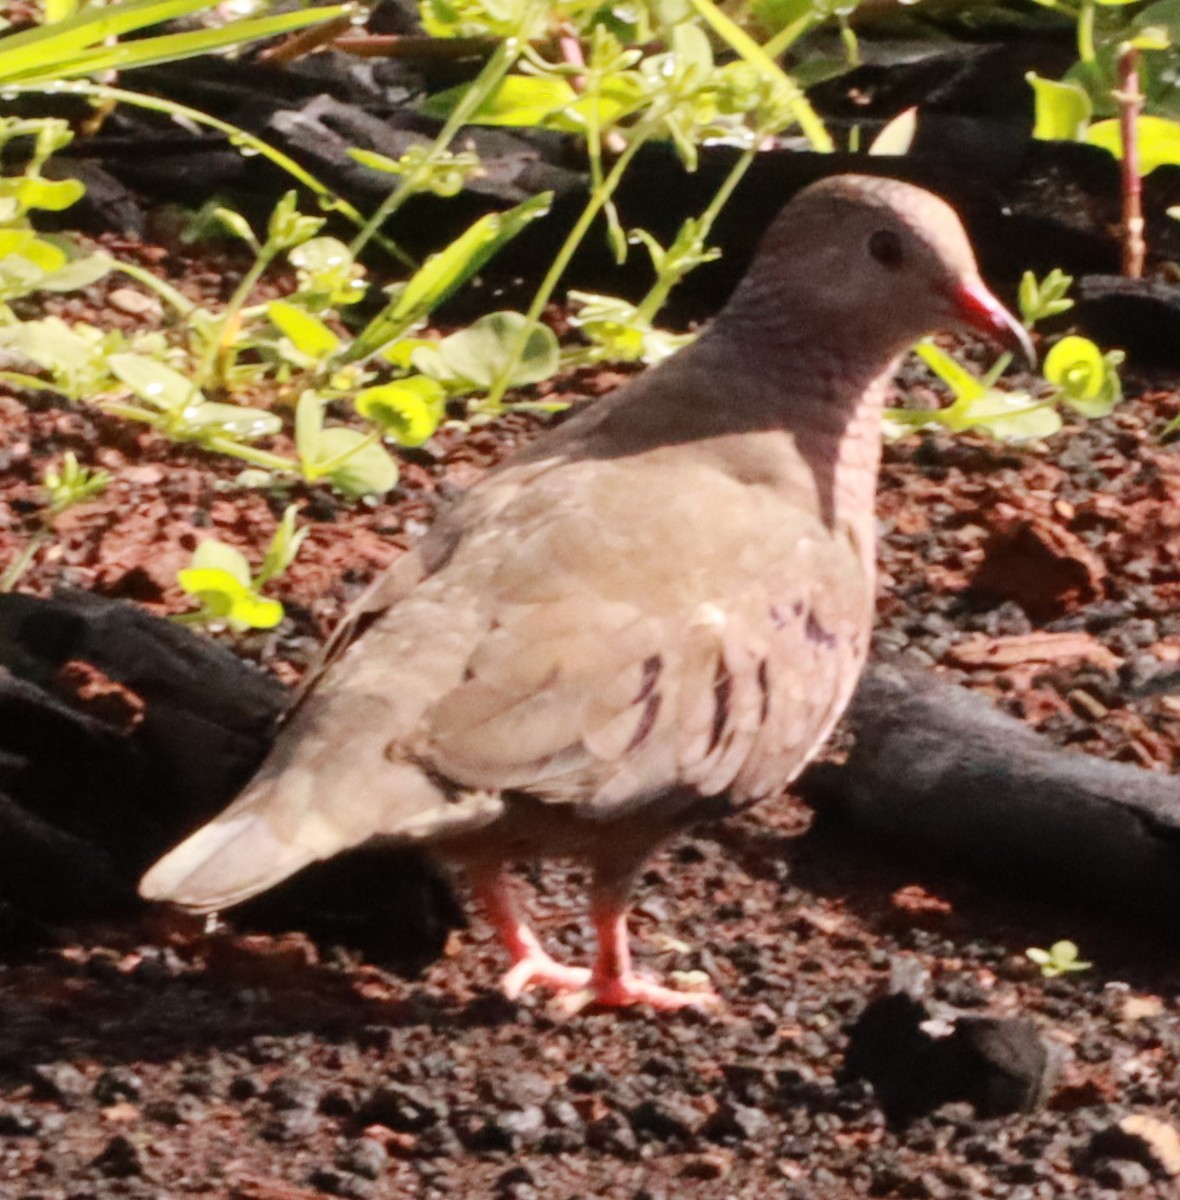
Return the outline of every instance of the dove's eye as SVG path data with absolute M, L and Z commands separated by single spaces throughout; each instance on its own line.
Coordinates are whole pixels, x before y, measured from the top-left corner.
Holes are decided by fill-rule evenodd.
M 904 258 L 904 254 L 901 240 L 897 233 L 888 229 L 881 229 L 874 232 L 868 240 L 868 249 L 870 254 L 877 262 L 890 269 L 895 269 L 901 266 Z

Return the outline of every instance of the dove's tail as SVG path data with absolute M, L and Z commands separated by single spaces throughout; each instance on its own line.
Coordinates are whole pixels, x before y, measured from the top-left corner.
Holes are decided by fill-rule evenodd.
M 321 856 L 308 847 L 279 837 L 265 812 L 238 811 L 237 806 L 198 830 L 156 863 L 143 878 L 138 891 L 145 899 L 167 901 L 192 911 L 207 912 L 229 908 L 283 881 Z

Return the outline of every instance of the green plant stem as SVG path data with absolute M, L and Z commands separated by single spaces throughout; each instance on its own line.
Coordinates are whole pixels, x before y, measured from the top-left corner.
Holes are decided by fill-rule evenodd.
M 600 188 L 592 194 L 586 206 L 555 257 L 526 314 L 527 323 L 484 400 L 473 406 L 477 412 L 494 413 L 501 411 L 503 398 L 522 355 L 529 334 L 537 322 L 565 270 L 595 219 L 617 189 L 627 168 L 637 152 L 660 128 L 670 106 L 663 105 L 654 109 L 634 129 L 626 147 L 620 155 Z
M 172 307 L 181 318 L 187 319 L 200 307 L 185 296 L 180 291 L 140 266 L 122 261 L 116 261 L 115 269 L 127 275 L 155 293 L 159 298 Z
M 214 329 L 203 350 L 194 378 L 194 389 L 203 391 L 211 382 L 219 355 L 225 348 L 226 332 L 266 270 L 278 255 L 278 247 L 268 243 L 261 247 L 252 265 L 242 278 L 217 320 Z
M 53 84 L 4 86 L 5 95 L 33 94 L 48 95 L 72 94 L 126 103 L 173 117 L 181 117 L 224 133 L 235 147 L 247 150 L 267 159 L 316 196 L 324 211 L 337 211 L 358 227 L 365 225 L 363 217 L 352 205 L 342 199 L 288 156 L 241 128 L 186 105 L 125 89 L 82 81 L 67 81 Z M 415 265 L 413 259 L 388 238 L 374 236 L 373 240 L 386 252 L 408 268 Z
M 33 390 L 48 391 L 71 399 L 75 398 L 70 391 L 53 383 L 25 373 L 9 371 L 0 371 L 0 381 L 19 388 Z
M 47 530 L 42 529 L 33 534 L 28 542 L 0 578 L 0 594 L 11 592 L 31 565 L 37 553 L 49 539 L 50 535 Z
M 427 152 L 418 168 L 405 174 L 397 186 L 363 225 L 348 249 L 355 260 L 366 245 L 409 198 L 419 190 L 421 180 L 448 147 L 459 130 L 474 115 L 515 63 L 522 52 L 522 44 L 519 38 L 506 38 L 498 46 L 449 117 Z
M 272 471 L 295 474 L 299 473 L 299 465 L 295 460 L 250 446 L 230 438 L 215 436 L 201 439 L 197 444 L 215 451 Z
M 722 40 L 740 57 L 752 66 L 771 83 L 814 150 L 829 153 L 835 148 L 831 137 L 799 86 L 786 74 L 763 48 L 710 0 L 689 0 L 694 9 Z
M 776 60 L 784 53 L 802 36 L 814 26 L 819 18 L 813 13 L 809 12 L 787 25 L 771 38 L 763 47 L 764 51 L 772 60 Z
M 1079 57 L 1084 64 L 1091 66 L 1096 62 L 1097 54 L 1094 34 L 1095 30 L 1095 0 L 1082 0 L 1077 19 L 1077 40 Z
M 754 159 L 767 132 L 761 127 L 754 131 L 750 143 L 738 158 L 699 219 L 699 237 L 701 244 L 705 242 L 715 221 Z M 683 278 L 684 272 L 675 272 L 659 277 L 636 309 L 636 316 L 641 320 L 650 323 L 662 307 L 671 291 Z

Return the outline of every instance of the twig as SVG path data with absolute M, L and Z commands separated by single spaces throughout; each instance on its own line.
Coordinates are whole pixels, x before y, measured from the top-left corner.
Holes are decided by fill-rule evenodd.
M 344 16 L 300 31 L 285 39 L 278 45 L 259 54 L 258 61 L 276 65 L 288 64 L 333 42 L 352 26 L 351 16 Z
M 1115 96 L 1118 105 L 1121 142 L 1122 242 L 1122 264 L 1124 276 L 1135 279 L 1142 277 L 1146 250 L 1142 206 L 1142 189 L 1137 122 L 1144 103 L 1140 89 L 1138 67 L 1138 50 L 1132 45 L 1122 47 L 1118 62 L 1120 86 Z

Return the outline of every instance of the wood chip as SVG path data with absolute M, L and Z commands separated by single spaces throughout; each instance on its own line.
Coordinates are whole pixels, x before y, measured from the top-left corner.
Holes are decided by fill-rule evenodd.
M 1145 1114 L 1132 1114 L 1119 1121 L 1119 1128 L 1126 1134 L 1142 1142 L 1154 1164 L 1163 1172 L 1170 1176 L 1180 1175 L 1180 1132 L 1171 1124 Z
M 1122 660 L 1090 634 L 1082 632 L 1034 632 L 1034 633 L 994 638 L 981 635 L 967 640 L 951 648 L 946 657 L 947 663 L 967 669 L 1007 667 L 1034 663 L 1055 664 L 1089 662 L 1106 671 L 1116 671 Z

